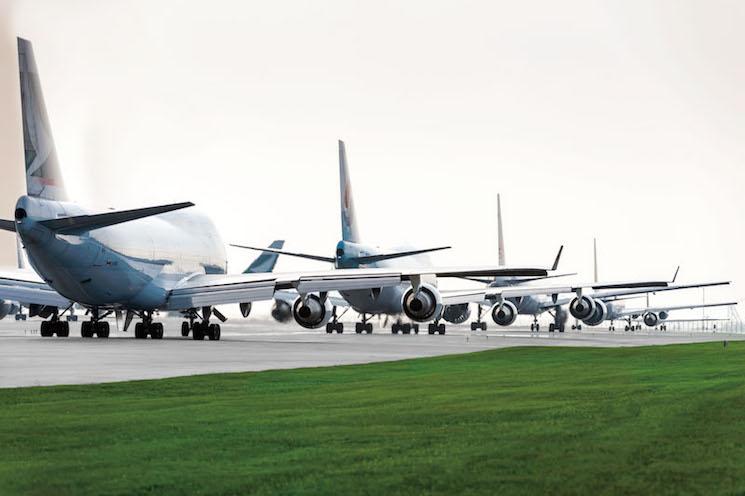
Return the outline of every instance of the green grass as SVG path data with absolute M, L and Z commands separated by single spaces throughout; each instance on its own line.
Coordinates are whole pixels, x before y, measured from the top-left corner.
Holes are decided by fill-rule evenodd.
M 731 343 L 726 349 L 720 343 L 628 349 L 518 348 L 455 356 L 359 366 L 217 375 L 112 384 L 0 390 L 0 494 L 78 495 L 151 494 L 379 494 L 616 493 L 683 494 L 745 493 L 745 343 Z

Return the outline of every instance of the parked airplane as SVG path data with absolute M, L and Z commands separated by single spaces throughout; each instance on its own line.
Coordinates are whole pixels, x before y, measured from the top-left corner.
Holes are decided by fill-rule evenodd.
M 378 300 L 387 288 L 407 286 L 397 305 L 412 319 L 421 322 L 440 318 L 443 301 L 436 285 L 438 277 L 541 276 L 548 274 L 545 268 L 501 268 L 497 267 L 390 269 L 346 269 L 293 273 L 255 273 L 228 275 L 224 245 L 214 225 L 207 217 L 187 208 L 194 205 L 190 202 L 94 214 L 67 199 L 43 99 L 39 77 L 30 42 L 19 38 L 18 47 L 27 193 L 17 201 L 14 220 L 0 220 L 0 229 L 18 233 L 26 248 L 30 264 L 40 277 L 0 278 L 0 298 L 41 305 L 48 310 L 41 325 L 42 336 L 69 336 L 69 323 L 59 319 L 77 303 L 89 309 L 90 319 L 81 325 L 82 337 L 109 337 L 109 324 L 104 318 L 112 313 L 125 312 L 124 331 L 136 316 L 142 320 L 135 325 L 135 338 L 163 338 L 163 325 L 152 318 L 159 311 L 180 311 L 186 316 L 194 339 L 220 339 L 220 325 L 209 321 L 213 315 L 223 322 L 225 318 L 214 306 L 272 299 L 276 290 L 294 288 L 300 293 L 293 306 L 297 321 L 320 327 L 331 319 L 332 308 L 328 298 L 328 291 L 340 290 L 384 307 L 393 303 Z M 339 260 L 357 266 L 367 262 L 390 259 L 390 255 L 365 253 L 351 242 L 340 245 Z M 357 236 L 353 224 L 347 223 L 351 238 Z M 351 203 L 345 212 L 351 214 Z
M 362 321 L 356 324 L 356 332 L 372 332 L 372 325 L 367 321 L 371 315 L 383 315 L 397 317 L 404 314 L 415 324 L 403 323 L 398 319 L 391 327 L 392 333 L 418 333 L 418 322 L 431 321 L 427 332 L 445 334 L 445 325 L 439 322 L 446 317 L 449 322 L 464 322 L 470 314 L 469 304 L 477 299 L 476 295 L 459 292 L 438 294 L 440 311 L 428 313 L 419 308 L 420 302 L 413 301 L 410 284 L 404 283 L 397 286 L 390 286 L 379 291 L 361 290 L 339 290 L 346 304 L 360 314 Z M 422 268 L 430 264 L 423 254 L 447 247 L 418 250 L 408 248 L 396 251 L 386 250 L 362 243 L 357 226 L 345 145 L 343 141 L 339 141 L 339 167 L 341 226 L 342 239 L 337 243 L 335 257 L 280 250 L 272 250 L 237 244 L 231 246 L 261 251 L 271 251 L 275 253 L 331 263 L 338 269 L 367 267 L 392 268 L 397 266 L 396 258 L 413 257 L 410 264 Z M 527 281 L 548 277 L 548 271 L 542 274 L 495 274 L 492 282 L 501 286 L 488 288 L 490 299 L 484 299 L 483 289 L 480 295 L 482 305 L 491 305 L 494 320 L 502 325 L 509 325 L 517 316 L 517 307 L 513 300 L 538 293 L 550 301 L 557 299 L 553 288 L 524 287 L 519 285 Z M 343 332 L 343 324 L 334 316 L 331 320 L 322 324 L 306 321 L 293 307 L 293 316 L 300 325 L 309 328 L 317 328 L 326 323 L 328 332 Z M 576 292 L 578 297 L 573 305 L 585 312 L 593 302 L 587 296 L 582 296 L 583 286 L 561 286 L 557 292 Z M 667 281 L 648 281 L 646 282 L 618 283 L 592 286 L 599 288 L 625 288 L 643 286 L 662 287 L 667 285 Z M 502 290 L 511 295 L 512 300 L 501 297 Z M 551 270 L 556 270 L 561 250 Z M 480 280 L 479 276 L 466 276 L 467 279 Z M 277 308 L 285 304 L 276 303 Z
M 641 318 L 644 324 L 648 327 L 655 328 L 659 325 L 661 330 L 667 330 L 666 323 L 670 312 L 678 310 L 730 306 L 737 305 L 737 302 L 724 302 L 720 303 L 696 304 L 684 305 L 647 307 L 643 308 L 630 309 L 610 307 L 604 321 L 610 321 L 610 326 L 609 330 L 615 331 L 614 320 L 626 320 L 625 331 L 635 330 L 634 320 Z M 599 325 L 594 323 L 585 322 L 589 325 Z

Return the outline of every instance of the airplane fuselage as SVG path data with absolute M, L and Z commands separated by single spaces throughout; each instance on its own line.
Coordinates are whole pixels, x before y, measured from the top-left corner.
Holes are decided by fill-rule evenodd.
M 144 310 L 163 308 L 167 301 L 168 291 L 182 281 L 196 274 L 222 274 L 227 272 L 227 259 L 224 245 L 216 229 L 210 220 L 194 210 L 172 212 L 93 230 L 76 235 L 56 234 L 37 222 L 42 220 L 91 214 L 77 204 L 22 196 L 16 204 L 16 228 L 26 248 L 30 264 L 49 285 L 66 298 L 90 306 L 117 307 Z

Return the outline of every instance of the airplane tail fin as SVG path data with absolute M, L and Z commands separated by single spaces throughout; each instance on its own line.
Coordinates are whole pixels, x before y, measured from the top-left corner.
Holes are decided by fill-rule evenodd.
M 500 196 L 498 193 L 497 198 L 497 210 L 498 232 L 498 263 L 500 267 L 506 266 L 505 250 L 504 245 L 503 230 L 501 210 L 501 203 Z
M 340 190 L 340 204 L 341 216 L 342 240 L 356 243 L 360 242 L 360 239 L 357 227 L 351 184 L 349 174 L 345 145 L 343 141 L 338 140 L 339 150 L 339 168 Z
M 41 87 L 39 75 L 34 56 L 32 44 L 28 40 L 17 38 L 18 52 L 25 161 L 27 190 L 27 195 L 53 200 L 66 200 L 67 196 L 58 161 Z
M 279 253 L 263 251 L 242 273 L 268 273 L 273 272 L 275 266 L 279 255 Z M 274 240 L 269 246 L 269 248 L 278 249 L 282 249 L 284 244 L 284 240 Z

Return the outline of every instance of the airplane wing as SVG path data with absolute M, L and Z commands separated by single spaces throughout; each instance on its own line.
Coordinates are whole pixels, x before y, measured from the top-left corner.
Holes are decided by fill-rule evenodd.
M 655 293 L 665 291 L 677 290 L 695 288 L 700 288 L 716 286 L 729 285 L 731 281 L 716 281 L 714 282 L 708 282 L 682 285 L 678 284 L 671 284 L 664 287 L 637 288 L 631 289 L 623 289 L 604 291 L 600 291 L 591 295 L 593 298 L 600 299 L 604 301 L 612 301 L 620 299 L 624 296 L 631 295 L 638 295 L 646 293 Z
M 15 270 L 4 270 L 0 271 L 0 299 L 13 301 L 28 305 L 29 304 L 36 304 L 46 306 L 52 306 L 60 308 L 66 308 L 70 306 L 72 302 L 58 293 L 48 285 L 40 279 L 36 273 L 31 271 L 14 269 Z
M 293 290 L 280 290 L 275 292 L 274 299 L 286 302 L 288 304 L 292 305 L 298 297 L 299 293 Z M 328 294 L 328 299 L 331 305 L 338 307 L 345 308 L 350 306 L 348 302 L 340 295 L 336 293 Z
M 674 306 L 666 306 L 642 308 L 624 310 L 618 313 L 623 316 L 632 315 L 642 315 L 649 312 L 655 313 L 672 311 L 677 310 L 705 308 L 737 305 L 737 302 L 724 302 L 722 303 L 698 304 Z
M 358 269 L 337 269 L 311 272 L 246 274 L 228 275 L 196 275 L 180 283 L 169 292 L 166 310 L 177 310 L 205 306 L 247 302 L 272 299 L 276 291 L 293 289 L 302 294 L 317 292 L 323 292 L 366 289 L 393 286 L 409 281 L 416 285 L 431 278 L 445 277 L 480 276 L 539 276 L 548 274 L 546 269 L 532 268 L 513 268 L 487 266 L 483 267 L 431 267 L 404 269 L 370 268 Z

